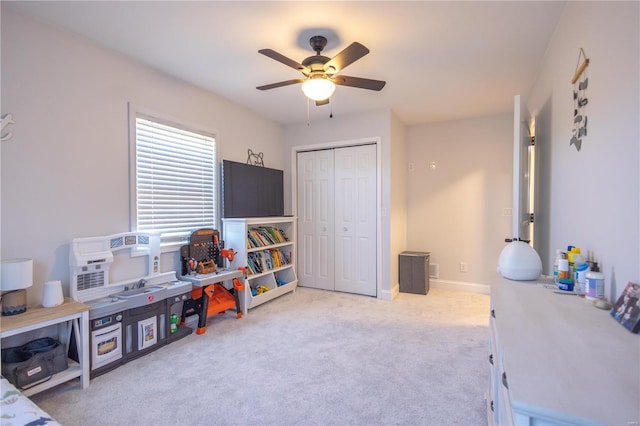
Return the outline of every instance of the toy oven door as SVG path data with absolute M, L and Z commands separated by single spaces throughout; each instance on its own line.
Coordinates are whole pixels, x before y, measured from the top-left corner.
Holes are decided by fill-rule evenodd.
M 114 361 L 121 359 L 123 355 L 122 328 L 122 324 L 118 322 L 114 325 L 95 330 L 91 332 L 91 369 L 94 370 L 109 364 Z

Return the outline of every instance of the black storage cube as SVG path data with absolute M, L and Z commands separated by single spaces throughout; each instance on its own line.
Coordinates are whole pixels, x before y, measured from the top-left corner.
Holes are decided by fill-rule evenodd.
M 429 252 L 405 251 L 399 255 L 399 288 L 400 292 L 426 295 L 429 290 Z

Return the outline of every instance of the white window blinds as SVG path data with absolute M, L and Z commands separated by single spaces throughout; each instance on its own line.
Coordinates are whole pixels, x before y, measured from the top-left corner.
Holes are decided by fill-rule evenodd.
M 191 232 L 201 228 L 215 228 L 216 219 L 215 138 L 211 135 L 191 131 L 167 125 L 144 117 L 136 116 L 136 172 L 136 209 L 137 231 L 160 232 L 163 245 L 174 244 L 186 242 Z

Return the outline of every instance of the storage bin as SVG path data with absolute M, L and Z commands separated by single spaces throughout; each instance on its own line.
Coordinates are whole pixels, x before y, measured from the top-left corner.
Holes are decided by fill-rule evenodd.
M 399 291 L 402 292 L 426 295 L 429 290 L 429 252 L 405 251 L 399 255 Z
M 64 346 L 58 341 L 52 338 L 46 337 L 31 341 L 22 346 L 2 349 L 1 353 L 2 359 L 2 366 L 1 371 L 3 376 L 11 383 L 15 386 L 21 389 L 25 389 L 48 380 L 55 374 L 68 369 L 68 358 Z

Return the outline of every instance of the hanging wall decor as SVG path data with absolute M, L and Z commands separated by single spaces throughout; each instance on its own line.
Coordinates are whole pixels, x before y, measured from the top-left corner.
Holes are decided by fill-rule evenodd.
M 10 132 L 4 133 L 4 129 L 11 124 L 15 124 L 15 122 L 11 114 L 5 114 L 0 120 L 0 141 L 5 141 L 11 139 L 12 135 L 12 133 Z
M 250 149 L 248 149 L 248 153 L 247 164 L 263 167 L 264 167 L 263 157 L 263 153 L 261 152 L 257 154 L 255 153 Z
M 587 58 L 582 48 L 580 48 L 576 70 L 571 81 L 574 86 L 573 91 L 573 102 L 574 106 L 573 121 L 573 127 L 572 136 L 570 140 L 570 145 L 574 145 L 578 151 L 580 151 L 583 137 L 587 136 L 587 123 L 586 106 L 588 102 L 586 95 L 586 90 L 588 86 L 588 78 L 586 69 L 589 64 L 589 58 Z

